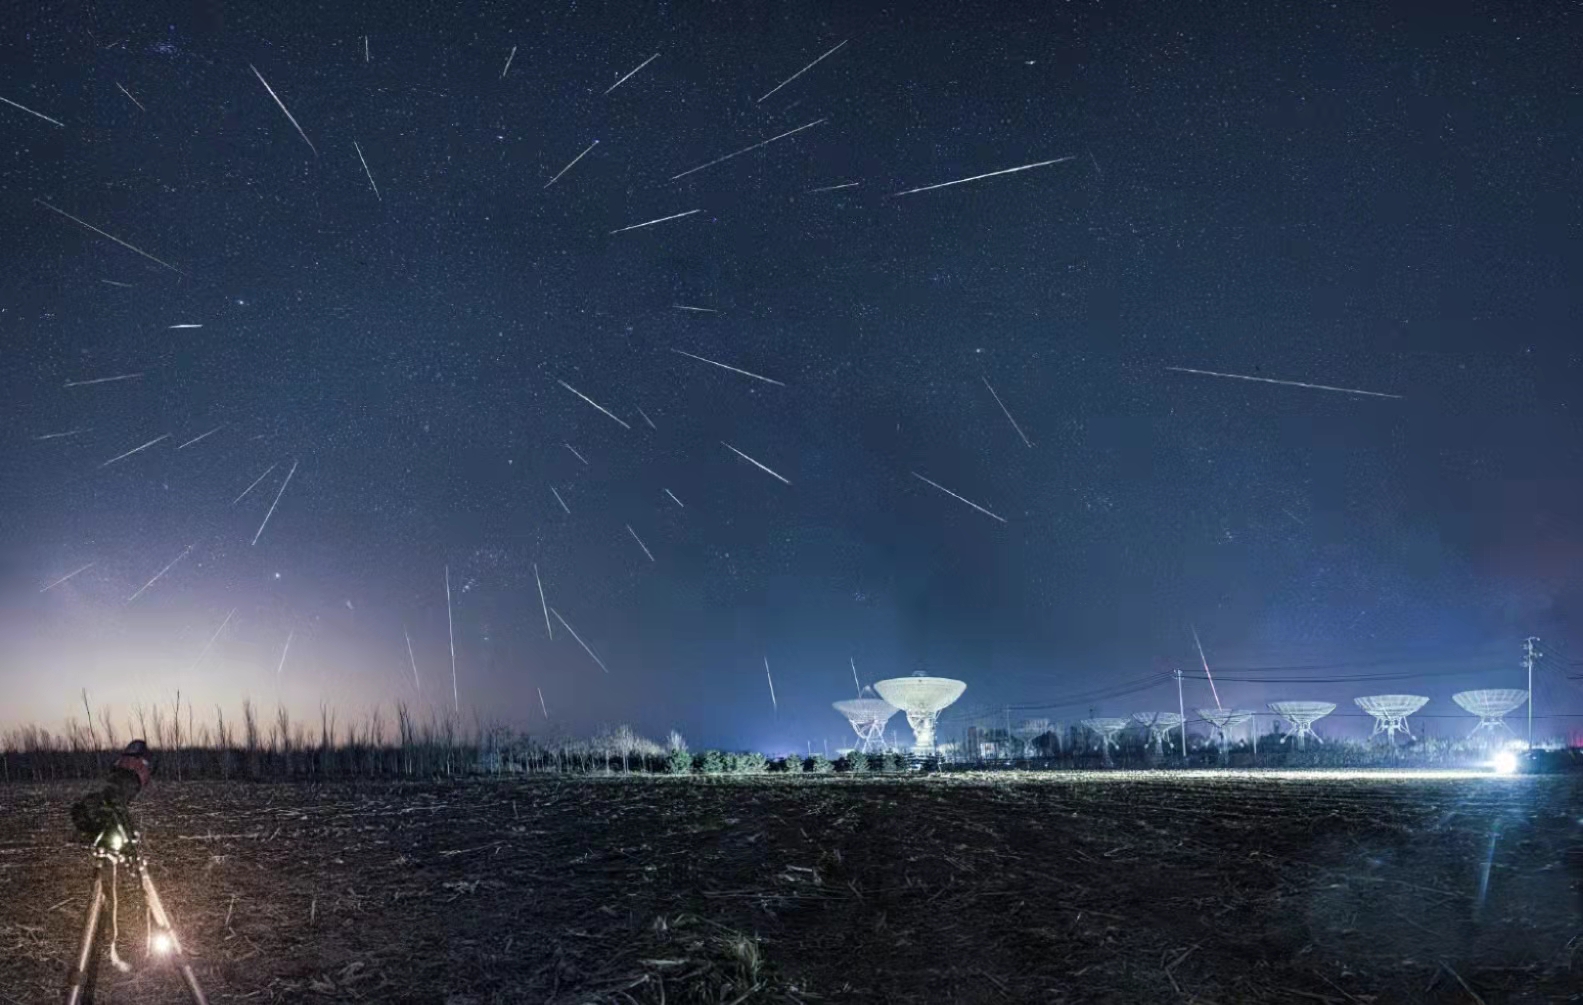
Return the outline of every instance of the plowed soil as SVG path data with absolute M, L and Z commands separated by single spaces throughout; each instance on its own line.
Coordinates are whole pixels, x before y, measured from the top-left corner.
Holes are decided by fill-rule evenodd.
M 137 805 L 152 871 L 212 1001 L 437 1003 L 1054 1002 L 1583 1002 L 1583 779 L 1304 777 L 1097 773 L 910 778 L 537 778 L 442 784 L 308 786 L 157 782 Z M 0 787 L 0 1002 L 57 1001 L 86 900 L 92 862 L 71 833 L 66 809 L 84 785 Z M 123 877 L 119 944 L 134 973 L 101 967 L 98 1002 L 148 1003 L 184 1001 L 174 973 L 144 958 L 142 901 Z

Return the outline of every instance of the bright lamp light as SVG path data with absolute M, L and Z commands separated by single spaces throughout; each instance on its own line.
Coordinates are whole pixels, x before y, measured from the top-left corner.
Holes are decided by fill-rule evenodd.
M 174 948 L 172 938 L 167 932 L 159 931 L 154 934 L 150 945 L 152 952 L 158 955 L 166 955 Z
M 1498 774 L 1507 775 L 1515 773 L 1518 766 L 1518 758 L 1515 752 L 1509 749 L 1497 752 L 1492 760 L 1491 765 Z

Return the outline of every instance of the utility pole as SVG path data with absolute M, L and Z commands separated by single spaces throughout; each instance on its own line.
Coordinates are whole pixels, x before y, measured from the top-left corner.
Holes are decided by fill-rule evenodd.
M 1179 727 L 1180 741 L 1182 755 L 1185 761 L 1187 755 L 1187 747 L 1185 735 L 1186 722 L 1185 713 L 1185 705 L 1183 697 L 1183 671 L 1179 668 L 1175 668 L 1174 675 L 1177 684 L 1179 703 L 1179 714 L 1181 718 L 1181 723 Z
M 1533 671 L 1536 660 L 1544 655 L 1537 651 L 1534 645 L 1541 640 L 1537 637 L 1528 637 L 1524 642 L 1524 663 L 1527 673 L 1528 698 L 1527 703 L 1528 733 L 1527 740 L 1530 750 L 1533 745 L 1533 725 L 1534 709 Z

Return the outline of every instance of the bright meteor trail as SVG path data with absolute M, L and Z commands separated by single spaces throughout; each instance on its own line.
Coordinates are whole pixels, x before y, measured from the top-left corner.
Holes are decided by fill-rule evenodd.
M 979 180 L 1028 170 L 1036 168 L 1070 161 L 1075 159 L 1075 154 L 1062 157 L 1001 170 L 981 174 L 951 181 L 918 187 L 892 194 L 896 197 L 938 189 Z
M 1276 379 L 1254 376 L 1209 371 L 1180 367 L 1165 367 L 1168 371 L 1208 376 L 1306 388 L 1354 395 L 1394 399 L 1403 399 L 1402 395 L 1294 381 Z

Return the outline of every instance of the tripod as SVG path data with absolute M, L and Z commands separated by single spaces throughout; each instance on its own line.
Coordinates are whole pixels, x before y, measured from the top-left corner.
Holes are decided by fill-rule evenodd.
M 194 1005 L 208 1005 L 206 997 L 186 957 L 140 851 L 140 837 L 126 814 L 122 814 L 95 839 L 92 850 L 96 865 L 76 963 L 69 973 L 65 998 L 66 1005 L 90 1005 L 97 976 L 98 952 L 105 902 L 109 899 L 115 912 L 117 866 L 125 865 L 137 876 L 151 920 L 148 948 L 150 954 L 170 957 L 174 962 Z M 111 954 L 116 963 L 114 936 L 112 931 Z

